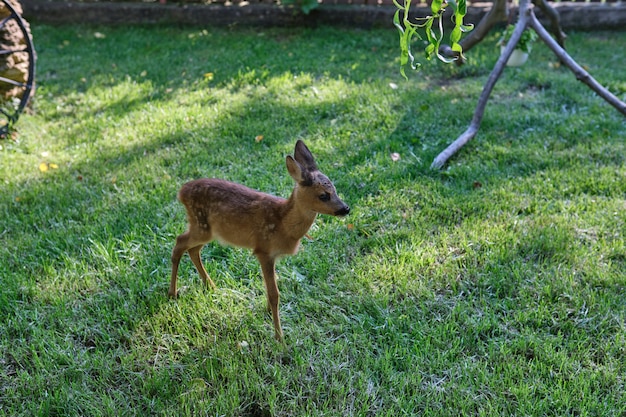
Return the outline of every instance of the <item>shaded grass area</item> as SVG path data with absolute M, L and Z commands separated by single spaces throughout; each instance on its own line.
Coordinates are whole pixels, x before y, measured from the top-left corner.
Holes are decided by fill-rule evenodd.
M 624 295 L 626 260 L 624 237 L 626 181 L 624 119 L 557 64 L 547 49 L 538 44 L 525 68 L 507 70 L 494 91 L 479 134 L 441 173 L 428 169 L 433 157 L 466 127 L 483 84 L 497 56 L 496 34 L 470 53 L 470 64 L 461 68 L 429 62 L 407 82 L 398 75 L 396 36 L 393 30 L 363 31 L 326 28 L 254 31 L 159 27 L 32 26 L 39 58 L 37 95 L 31 113 L 20 117 L 18 138 L 0 142 L 0 209 L 3 220 L 0 235 L 0 414 L 12 415 L 622 415 L 626 356 Z M 286 345 L 275 343 L 257 263 L 247 251 L 210 245 L 202 252 L 218 290 L 204 291 L 188 257 L 181 264 L 181 285 L 188 286 L 179 301 L 168 300 L 169 258 L 175 237 L 185 229 L 184 211 L 174 196 L 184 181 L 203 176 L 218 176 L 286 197 L 292 186 L 283 161 L 298 138 L 305 141 L 352 210 L 349 219 L 319 218 L 299 254 L 278 264 Z M 624 99 L 626 72 L 614 46 L 626 42 L 625 33 L 569 33 L 569 52 L 600 81 Z

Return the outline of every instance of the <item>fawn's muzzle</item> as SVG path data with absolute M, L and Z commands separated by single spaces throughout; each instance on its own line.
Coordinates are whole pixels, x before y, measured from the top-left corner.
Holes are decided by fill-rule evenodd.
M 334 213 L 337 216 L 345 216 L 349 214 L 350 210 L 349 206 L 345 205 L 347 206 L 345 206 L 338 210 Z

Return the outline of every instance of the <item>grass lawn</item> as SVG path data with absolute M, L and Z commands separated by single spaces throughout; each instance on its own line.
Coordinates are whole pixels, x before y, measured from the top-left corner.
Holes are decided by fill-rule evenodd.
M 429 170 L 432 159 L 467 127 L 483 84 L 497 59 L 496 32 L 468 54 L 470 63 L 462 68 L 430 61 L 406 82 L 399 74 L 397 36 L 394 30 L 272 29 L 261 30 L 142 27 L 32 26 L 38 56 L 37 93 L 30 112 L 19 119 L 17 137 L 0 142 L 0 416 L 403 416 L 626 416 L 626 242 L 626 124 L 623 117 L 560 66 L 547 48 L 538 43 L 524 68 L 507 69 L 493 92 L 479 134 L 441 171 Z M 320 216 L 298 254 L 278 262 L 285 345 L 275 342 L 257 261 L 247 250 L 208 245 L 202 255 L 218 290 L 204 290 L 188 257 L 182 258 L 179 284 L 186 287 L 178 301 L 167 299 L 171 251 L 176 236 L 185 230 L 185 214 L 175 195 L 182 183 L 198 177 L 220 177 L 286 197 L 293 186 L 283 161 L 298 139 L 304 140 L 353 212 L 345 219 Z M 569 33 L 568 52 L 624 101 L 626 97 L 624 54 L 626 32 Z

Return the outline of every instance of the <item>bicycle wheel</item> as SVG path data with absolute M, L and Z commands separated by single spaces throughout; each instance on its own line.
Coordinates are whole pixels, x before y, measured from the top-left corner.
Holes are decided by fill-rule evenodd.
M 28 23 L 21 16 L 21 6 L 15 0 L 12 5 L 9 0 L 1 0 L 0 5 L 0 136 L 5 136 L 18 119 L 34 92 L 34 84 L 36 55 Z

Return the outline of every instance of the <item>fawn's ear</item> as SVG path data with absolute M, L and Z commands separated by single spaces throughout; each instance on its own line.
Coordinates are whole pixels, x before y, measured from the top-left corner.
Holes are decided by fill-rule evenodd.
M 299 162 L 296 161 L 292 156 L 288 155 L 286 158 L 286 163 L 288 171 L 290 175 L 298 184 L 305 185 L 311 185 L 311 180 L 310 176 L 302 167 Z
M 295 146 L 294 155 L 295 159 L 300 165 L 306 171 L 310 172 L 318 170 L 316 163 L 313 156 L 302 140 L 298 140 Z

